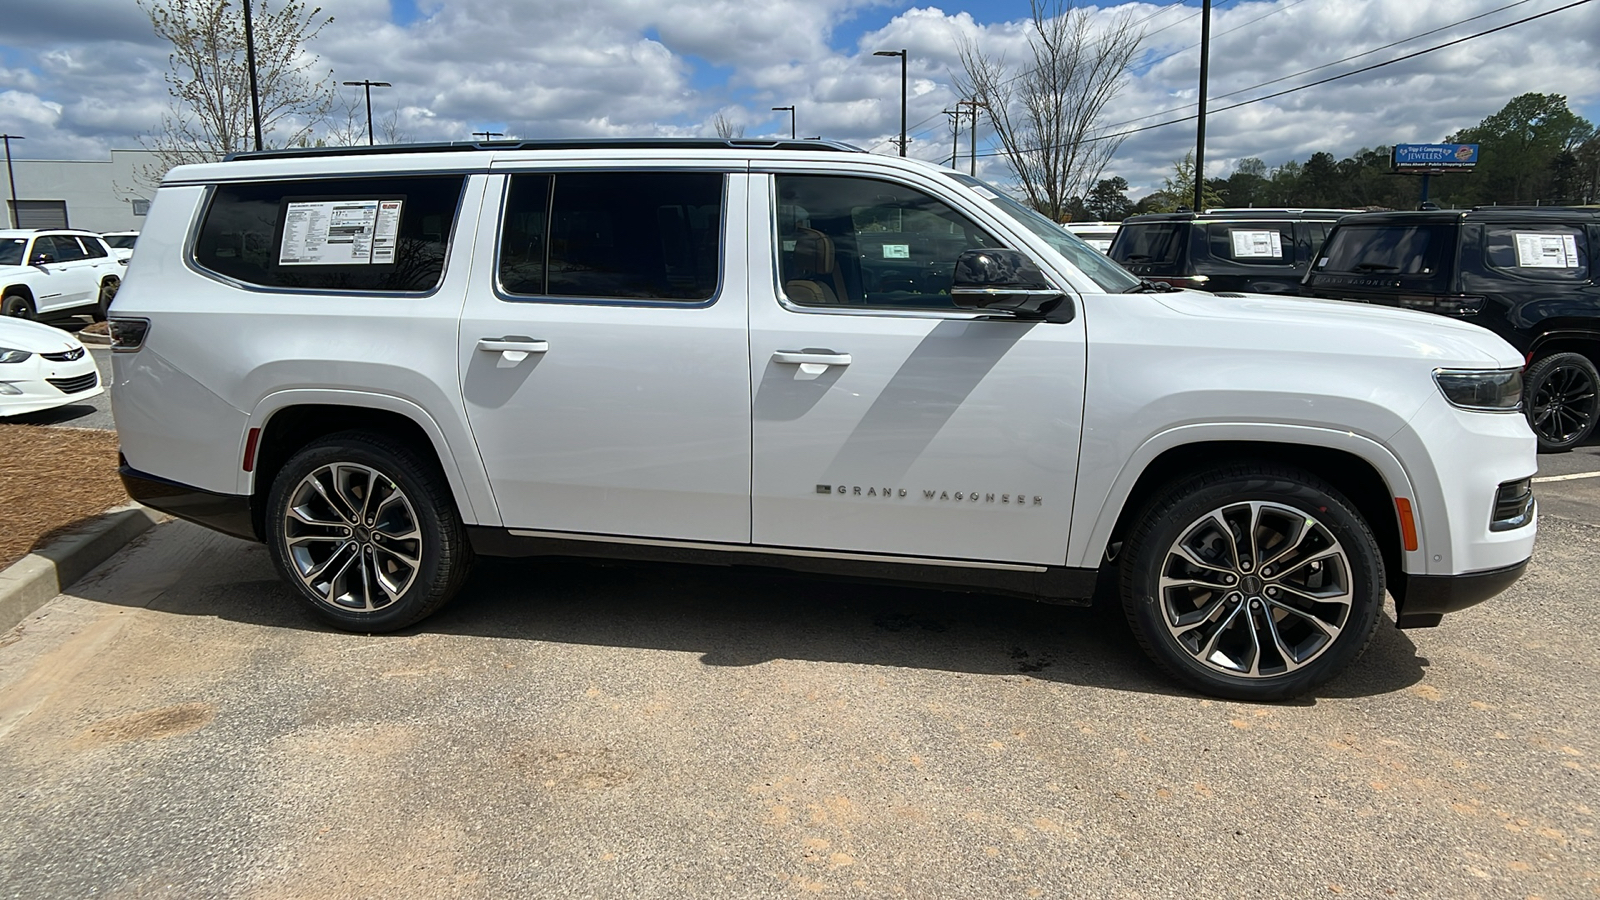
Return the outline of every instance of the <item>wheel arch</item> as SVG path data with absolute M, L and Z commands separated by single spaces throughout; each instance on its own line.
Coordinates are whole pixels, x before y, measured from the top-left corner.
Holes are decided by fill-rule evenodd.
M 31 289 L 31 287 L 24 282 L 0 287 L 0 297 L 15 295 L 21 295 L 37 308 L 37 300 Z
M 1554 330 L 1544 333 L 1534 340 L 1526 357 L 1526 364 L 1530 366 L 1540 358 L 1562 352 L 1575 352 L 1587 358 L 1600 369 L 1600 332 L 1572 329 L 1570 330 Z
M 488 498 L 490 522 L 498 525 L 498 515 L 494 510 L 481 469 L 464 471 L 441 427 L 425 410 L 405 399 L 383 395 L 335 391 L 287 391 L 264 398 L 252 415 L 241 443 L 239 459 L 243 459 L 251 430 L 259 428 L 251 471 L 241 471 L 240 493 L 252 495 L 252 513 L 258 533 L 262 534 L 266 495 L 276 474 L 298 449 L 317 439 L 340 431 L 365 430 L 386 435 L 409 444 L 435 463 L 446 480 L 463 521 L 485 525 L 483 508 Z
M 1409 477 L 1393 454 L 1375 441 L 1351 433 L 1296 426 L 1222 427 L 1185 426 L 1154 437 L 1139 450 L 1113 482 L 1111 493 L 1077 553 L 1076 565 L 1095 566 L 1118 544 L 1147 502 L 1165 485 L 1178 478 L 1220 464 L 1245 461 L 1277 463 L 1304 469 L 1330 483 L 1348 498 L 1373 531 L 1383 555 L 1389 589 L 1397 597 L 1403 595 L 1406 571 L 1421 571 L 1426 552 L 1421 510 Z M 1395 498 L 1411 500 L 1419 543 L 1416 551 L 1405 551 Z

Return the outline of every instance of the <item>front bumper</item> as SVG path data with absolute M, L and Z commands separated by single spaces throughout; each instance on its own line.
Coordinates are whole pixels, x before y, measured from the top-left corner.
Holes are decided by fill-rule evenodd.
M 1480 603 L 1504 591 L 1523 574 L 1530 560 L 1525 559 L 1513 565 L 1490 570 L 1454 575 L 1406 575 L 1403 589 L 1396 595 L 1398 628 L 1424 628 L 1437 626 L 1445 614 L 1459 611 Z
M 119 474 L 127 492 L 133 499 L 146 506 L 235 537 L 253 541 L 261 540 L 255 529 L 251 498 L 247 495 L 220 494 L 165 479 L 133 469 L 123 459 L 119 459 Z

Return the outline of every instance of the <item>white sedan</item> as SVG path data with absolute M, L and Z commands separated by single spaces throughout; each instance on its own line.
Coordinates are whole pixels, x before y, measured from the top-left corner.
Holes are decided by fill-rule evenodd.
M 0 317 L 0 417 L 49 409 L 84 400 L 104 392 L 95 362 L 80 342 L 68 332 L 33 321 Z

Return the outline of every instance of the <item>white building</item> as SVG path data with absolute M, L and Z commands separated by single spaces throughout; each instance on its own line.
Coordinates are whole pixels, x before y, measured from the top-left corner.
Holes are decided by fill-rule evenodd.
M 11 164 L 15 185 L 16 209 L 12 211 L 10 184 L 0 184 L 8 215 L 0 227 L 9 227 L 15 220 L 20 227 L 74 227 L 98 232 L 139 230 L 155 188 L 143 171 L 156 163 L 155 153 L 144 150 L 111 150 L 110 160 L 37 160 L 16 158 L 20 145 L 13 142 Z

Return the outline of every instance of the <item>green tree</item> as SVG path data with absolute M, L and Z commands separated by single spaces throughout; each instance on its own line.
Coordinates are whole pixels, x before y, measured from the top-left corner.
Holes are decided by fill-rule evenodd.
M 1152 206 L 1158 203 L 1160 208 L 1150 208 L 1151 212 L 1172 212 L 1181 207 L 1187 208 L 1194 202 L 1195 156 L 1194 151 L 1188 151 L 1181 160 L 1175 160 L 1173 174 L 1164 179 L 1163 189 L 1155 193 L 1162 195 L 1161 199 L 1152 201 Z M 1212 181 L 1208 180 L 1203 189 L 1202 206 L 1209 209 L 1223 205 L 1222 197 L 1214 190 Z M 1153 194 L 1143 199 L 1150 202 L 1157 194 Z
M 1084 199 L 1083 204 L 1091 218 L 1100 221 L 1119 221 L 1131 213 L 1134 204 L 1126 195 L 1129 185 L 1125 179 L 1119 176 L 1100 180 Z
M 1247 157 L 1240 160 L 1232 173 L 1219 190 L 1222 196 L 1223 204 L 1229 207 L 1250 207 L 1262 204 L 1260 196 L 1267 181 L 1266 175 L 1267 169 L 1262 160 L 1252 157 Z
M 1563 95 L 1528 93 L 1513 98 L 1506 106 L 1477 125 L 1451 134 L 1446 140 L 1453 143 L 1475 143 L 1480 145 L 1479 161 L 1472 175 L 1449 179 L 1442 187 L 1472 203 L 1530 203 L 1536 200 L 1561 199 L 1551 197 L 1557 160 L 1565 154 L 1573 153 L 1596 132 L 1591 123 L 1571 112 Z M 1571 175 L 1577 175 L 1574 164 Z

